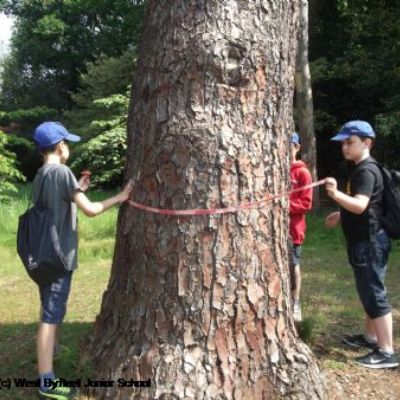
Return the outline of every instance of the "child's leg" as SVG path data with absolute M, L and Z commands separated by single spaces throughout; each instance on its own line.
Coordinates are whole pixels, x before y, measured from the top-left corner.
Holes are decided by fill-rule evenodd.
M 375 326 L 372 319 L 367 315 L 365 315 L 365 334 L 366 339 L 373 341 L 377 341 L 377 335 L 376 331 Z
M 293 313 L 294 321 L 298 322 L 302 321 L 302 316 L 300 302 L 301 277 L 300 267 L 300 263 L 301 245 L 292 244 L 291 255 L 292 255 L 291 266 L 291 278 L 292 282 L 291 284 L 293 304 Z
M 293 300 L 298 302 L 300 300 L 301 280 L 300 264 L 301 252 L 301 245 L 295 244 L 293 244 L 292 251 L 292 275 L 293 279 L 292 288 L 292 296 Z
M 299 301 L 300 299 L 301 281 L 300 264 L 299 266 L 298 264 L 294 266 L 293 276 L 294 274 L 294 283 L 292 293 L 292 297 L 294 301 Z
M 390 241 L 385 231 L 380 230 L 372 237 L 371 242 L 365 242 L 357 243 L 350 252 L 353 269 L 355 274 L 357 290 L 365 311 L 368 315 L 365 320 L 365 334 L 367 338 L 372 340 L 377 339 L 377 343 L 380 348 L 388 353 L 393 353 L 392 332 L 392 318 L 391 307 L 388 301 L 384 281 L 386 270 L 386 265 L 390 248 Z
M 66 308 L 71 285 L 72 273 L 68 273 L 48 286 L 40 287 L 41 307 L 41 320 L 38 331 L 37 344 L 38 368 L 40 374 L 53 373 L 53 361 L 54 349 L 58 325 L 62 322 L 66 312 Z
M 373 319 L 372 320 L 376 333 L 378 346 L 388 354 L 392 354 L 393 352 L 392 321 L 392 314 L 391 312 L 383 316 Z
M 38 368 L 39 375 L 43 375 L 47 373 L 53 372 L 53 355 L 56 333 L 57 329 L 57 325 L 41 322 L 39 326 L 37 338 L 37 346 Z

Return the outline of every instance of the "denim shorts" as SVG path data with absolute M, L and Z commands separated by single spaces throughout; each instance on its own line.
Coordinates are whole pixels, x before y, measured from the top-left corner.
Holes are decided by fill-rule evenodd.
M 66 312 L 66 308 L 71 286 L 72 275 L 72 271 L 69 271 L 62 277 L 48 285 L 44 286 L 39 286 L 41 305 L 41 321 L 45 323 L 54 324 L 60 324 L 63 320 Z
M 391 312 L 391 307 L 388 302 L 386 290 L 384 282 L 387 266 L 387 261 L 391 247 L 391 243 L 389 238 L 385 231 L 382 229 L 371 235 L 371 240 L 356 243 L 349 245 L 347 249 L 349 261 L 353 268 L 358 295 L 366 313 L 372 319 L 383 316 Z
M 293 268 L 297 265 L 300 265 L 301 255 L 302 246 L 299 244 L 292 244 L 291 249 L 291 268 Z

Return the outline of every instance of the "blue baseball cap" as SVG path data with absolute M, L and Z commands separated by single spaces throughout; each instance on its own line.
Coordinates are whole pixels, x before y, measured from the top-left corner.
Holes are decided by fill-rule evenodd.
M 295 133 L 292 133 L 291 139 L 291 143 L 294 144 L 295 144 L 299 145 L 300 143 L 300 138 L 298 134 L 299 133 L 293 132 Z
M 333 137 L 329 140 L 338 141 L 342 141 L 347 139 L 353 135 L 364 137 L 375 138 L 375 133 L 373 129 L 369 123 L 364 121 L 358 120 L 348 122 L 342 126 L 339 132 Z
M 74 142 L 79 142 L 82 138 L 71 133 L 59 122 L 44 122 L 37 127 L 34 132 L 33 138 L 36 143 L 37 147 L 41 150 L 48 148 L 64 140 Z

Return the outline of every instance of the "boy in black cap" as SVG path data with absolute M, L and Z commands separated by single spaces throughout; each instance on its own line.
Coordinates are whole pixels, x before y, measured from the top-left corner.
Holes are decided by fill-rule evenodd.
M 355 166 L 350 176 L 347 193 L 338 190 L 335 178 L 327 178 L 326 188 L 328 195 L 341 207 L 339 212 L 331 213 L 326 219 L 326 225 L 333 228 L 340 220 L 346 240 L 349 261 L 353 268 L 357 291 L 365 312 L 365 329 L 364 334 L 346 336 L 342 341 L 353 348 L 366 348 L 373 350 L 364 356 L 355 358 L 355 362 L 365 367 L 372 368 L 393 368 L 399 365 L 393 350 L 392 327 L 392 317 L 391 308 L 388 302 L 384 281 L 386 266 L 391 246 L 390 239 L 382 227 L 379 219 L 384 210 L 383 195 L 383 178 L 379 168 L 370 155 L 370 151 L 375 134 L 371 126 L 366 121 L 350 121 L 343 126 L 340 132 L 330 140 L 341 141 L 343 155 L 345 159 L 353 162 Z
M 77 205 L 85 215 L 92 217 L 100 214 L 116 204 L 121 203 L 127 200 L 132 190 L 132 184 L 128 183 L 122 192 L 115 196 L 101 202 L 91 202 L 84 193 L 88 188 L 90 183 L 87 175 L 81 178 L 78 182 L 70 169 L 65 165 L 69 157 L 69 149 L 68 142 L 80 142 L 80 137 L 70 133 L 63 125 L 57 122 L 44 122 L 35 129 L 34 139 L 44 159 L 44 164 L 38 171 L 33 183 L 33 201 L 37 202 L 38 192 L 43 182 L 41 197 L 44 205 L 52 211 L 55 223 L 60 239 L 60 244 L 70 272 L 49 285 L 39 287 L 41 303 L 41 322 L 38 329 L 37 344 L 38 370 L 41 384 L 39 394 L 42 399 L 53 399 L 64 400 L 72 398 L 74 394 L 70 387 L 46 387 L 45 379 L 55 380 L 55 375 L 53 369 L 53 355 L 57 329 L 63 320 L 70 289 L 73 271 L 77 268 Z

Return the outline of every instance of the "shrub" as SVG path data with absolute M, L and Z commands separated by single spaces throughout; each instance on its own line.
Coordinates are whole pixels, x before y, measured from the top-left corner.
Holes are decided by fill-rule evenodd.
M 95 187 L 100 187 L 112 188 L 121 185 L 122 181 L 122 175 L 125 159 L 124 159 L 127 146 L 126 141 L 126 128 L 123 126 L 117 126 L 97 136 L 77 148 L 71 163 L 71 167 L 79 176 L 79 172 L 85 169 L 90 169 L 92 173 L 91 183 Z
M 0 202 L 4 202 L 10 200 L 12 194 L 17 192 L 17 187 L 16 189 L 15 183 L 24 181 L 25 179 L 21 172 L 17 169 L 16 162 L 16 157 L 14 153 L 6 149 L 8 138 L 6 134 L 0 131 Z
M 42 161 L 39 153 L 36 149 L 34 143 L 26 138 L 13 134 L 9 134 L 7 140 L 6 149 L 13 153 L 15 153 L 20 172 L 30 181 L 32 181 L 38 169 L 41 165 Z

